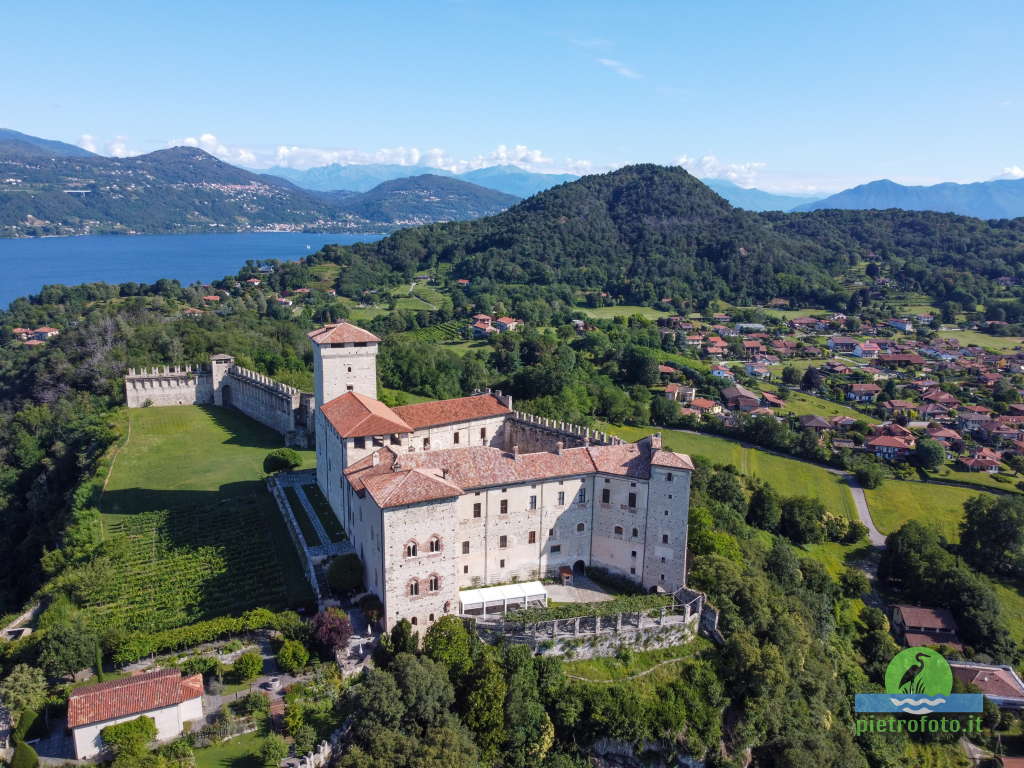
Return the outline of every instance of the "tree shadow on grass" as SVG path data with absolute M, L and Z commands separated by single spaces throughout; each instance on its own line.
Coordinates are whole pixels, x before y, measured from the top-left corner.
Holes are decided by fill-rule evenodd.
M 282 435 L 270 428 L 254 420 L 235 408 L 206 405 L 196 406 L 207 414 L 216 425 L 227 432 L 230 436 L 222 443 L 270 450 L 284 446 L 284 439 Z

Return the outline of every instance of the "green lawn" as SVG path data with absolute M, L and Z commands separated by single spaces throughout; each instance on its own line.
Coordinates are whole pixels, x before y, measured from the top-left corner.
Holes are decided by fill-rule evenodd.
M 382 308 L 372 307 L 367 308 L 361 307 L 354 307 L 349 310 L 349 315 L 348 320 L 354 323 L 363 323 L 368 322 L 378 316 L 388 314 L 388 310 Z
M 649 307 L 633 305 L 619 305 L 617 306 L 609 306 L 597 308 L 576 307 L 582 312 L 592 318 L 599 319 L 607 319 L 622 316 L 640 315 L 653 320 L 663 317 L 671 316 L 673 313 L 659 310 Z
M 1017 583 L 992 580 L 998 601 L 1002 610 L 1003 616 L 1013 638 L 1020 644 L 1024 644 L 1024 583 Z
M 460 355 L 464 355 L 472 351 L 485 351 L 489 349 L 491 345 L 485 340 L 480 339 L 476 340 L 459 341 L 441 342 L 435 342 L 436 345 Z
M 263 768 L 263 762 L 259 754 L 260 748 L 266 738 L 257 732 L 253 732 L 238 736 L 215 745 L 195 750 L 195 756 L 196 768 Z
M 699 636 L 688 644 L 652 650 L 634 652 L 629 660 L 625 662 L 615 657 L 596 658 L 564 662 L 564 667 L 566 674 L 596 682 L 620 682 L 626 678 L 648 670 L 668 660 L 693 658 L 713 647 L 711 641 Z M 676 676 L 678 668 L 676 664 L 663 664 L 658 670 L 632 682 L 649 688 L 658 683 Z
M 1004 473 L 994 476 L 986 472 L 971 472 L 957 469 L 950 465 L 945 465 L 936 471 L 927 473 L 932 477 L 940 479 L 965 483 L 978 486 L 982 489 L 991 488 L 1006 492 L 1017 492 L 1016 483 L 1024 479 L 1024 477 Z M 997 477 L 1004 478 L 1007 482 L 1000 482 Z
M 930 483 L 885 479 L 877 489 L 865 489 L 865 495 L 875 525 L 883 533 L 891 533 L 897 530 L 907 521 L 916 520 L 933 527 L 952 542 L 959 539 L 958 526 L 963 514 L 963 502 L 984 491 Z
M 307 514 L 298 497 L 296 490 L 292 487 L 285 487 L 285 495 L 300 529 L 303 538 L 307 546 L 313 547 L 320 546 L 321 543 L 312 522 Z
M 769 482 L 783 496 L 805 495 L 818 497 L 829 508 L 852 518 L 856 513 L 849 489 L 840 477 L 819 466 L 799 460 L 774 455 L 752 447 L 746 447 L 739 442 L 715 436 L 661 429 L 666 447 L 677 452 L 704 456 L 715 463 L 735 465 L 741 472 Z M 653 428 L 620 427 L 599 423 L 599 428 L 631 441 L 658 430 Z
M 332 542 L 339 542 L 345 540 L 346 536 L 345 532 L 319 487 L 314 484 L 303 486 L 303 490 L 329 536 Z
M 826 419 L 839 415 L 845 416 L 871 423 L 878 423 L 877 419 L 866 415 L 848 406 L 829 400 L 804 393 L 786 389 L 785 393 L 786 406 L 780 410 L 798 415 L 813 414 L 819 415 Z
M 307 602 L 311 595 L 280 513 L 262 481 L 262 463 L 269 450 L 281 446 L 280 436 L 236 411 L 212 407 L 176 406 L 127 410 L 131 431 L 116 457 L 100 503 L 105 534 L 112 544 L 107 557 L 117 579 L 97 580 L 83 600 L 89 611 L 108 624 L 152 631 L 262 606 L 278 609 Z M 315 465 L 313 451 L 301 451 L 305 466 Z
M 974 331 L 940 331 L 937 335 L 943 338 L 955 338 L 963 345 L 976 345 L 999 352 L 1009 350 L 1022 345 L 1024 341 L 1021 337 L 1005 336 L 995 336 Z

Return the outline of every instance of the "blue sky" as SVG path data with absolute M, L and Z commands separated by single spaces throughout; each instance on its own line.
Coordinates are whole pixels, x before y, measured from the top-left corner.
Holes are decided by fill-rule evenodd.
M 193 2 L 186 0 L 87 3 L 50 1 L 7 7 L 0 30 L 0 126 L 89 146 L 105 154 L 134 154 L 188 141 L 242 165 L 307 167 L 333 162 L 417 162 L 462 170 L 506 161 L 543 171 L 602 171 L 630 162 L 682 163 L 699 174 L 780 191 L 831 191 L 881 177 L 914 184 L 1024 176 L 1024 48 L 1021 44 L 1024 4 L 1000 0 L 948 1 L 737 2 L 729 0 L 654 2 L 443 2 Z

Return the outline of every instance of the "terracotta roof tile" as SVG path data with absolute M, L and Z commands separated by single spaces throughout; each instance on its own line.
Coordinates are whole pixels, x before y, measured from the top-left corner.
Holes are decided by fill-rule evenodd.
M 316 344 L 341 343 L 380 342 L 380 338 L 369 332 L 359 327 L 346 322 L 342 322 L 335 324 L 329 324 L 306 335 Z
M 456 497 L 462 495 L 463 489 L 446 479 L 430 472 L 419 469 L 413 469 L 383 474 L 377 474 L 366 477 L 364 483 L 366 489 L 381 508 L 399 507 L 422 502 Z
M 390 408 L 381 402 L 361 393 L 348 392 L 321 406 L 321 410 L 340 436 L 344 438 L 409 433 L 414 429 Z
M 687 455 L 677 453 L 663 450 L 657 450 L 649 463 L 653 466 L 661 466 L 672 467 L 690 470 L 694 469 L 693 463 Z
M 392 411 L 415 430 L 427 427 L 486 418 L 511 413 L 510 409 L 503 404 L 492 393 L 459 398 L 421 403 L 396 407 Z
M 167 669 L 137 675 L 119 680 L 82 687 L 72 692 L 68 700 L 68 727 L 72 728 L 138 714 L 178 704 L 203 695 L 202 675 L 196 675 L 183 678 L 179 670 Z

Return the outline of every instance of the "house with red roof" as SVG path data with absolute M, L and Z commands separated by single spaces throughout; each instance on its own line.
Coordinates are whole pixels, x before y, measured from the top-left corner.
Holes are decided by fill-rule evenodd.
M 204 715 L 202 706 L 203 680 L 200 674 L 184 677 L 178 669 L 164 669 L 135 675 L 118 680 L 77 688 L 69 695 L 67 707 L 67 725 L 72 734 L 76 759 L 84 760 L 93 758 L 106 751 L 100 733 L 104 728 L 144 716 L 152 718 L 157 726 L 157 741 L 169 741 L 181 735 L 186 724 L 202 720 Z
M 877 396 L 881 393 L 881 387 L 871 381 L 866 383 L 852 383 L 847 393 L 847 399 L 859 402 L 873 402 Z
M 958 630 L 955 620 L 949 610 L 944 608 L 928 608 L 910 605 L 893 605 L 891 609 L 891 622 L 893 634 L 907 646 L 944 645 L 963 650 L 957 634 Z
M 892 461 L 906 457 L 915 447 L 916 441 L 912 438 L 881 435 L 869 439 L 864 444 L 865 450 L 885 460 Z

